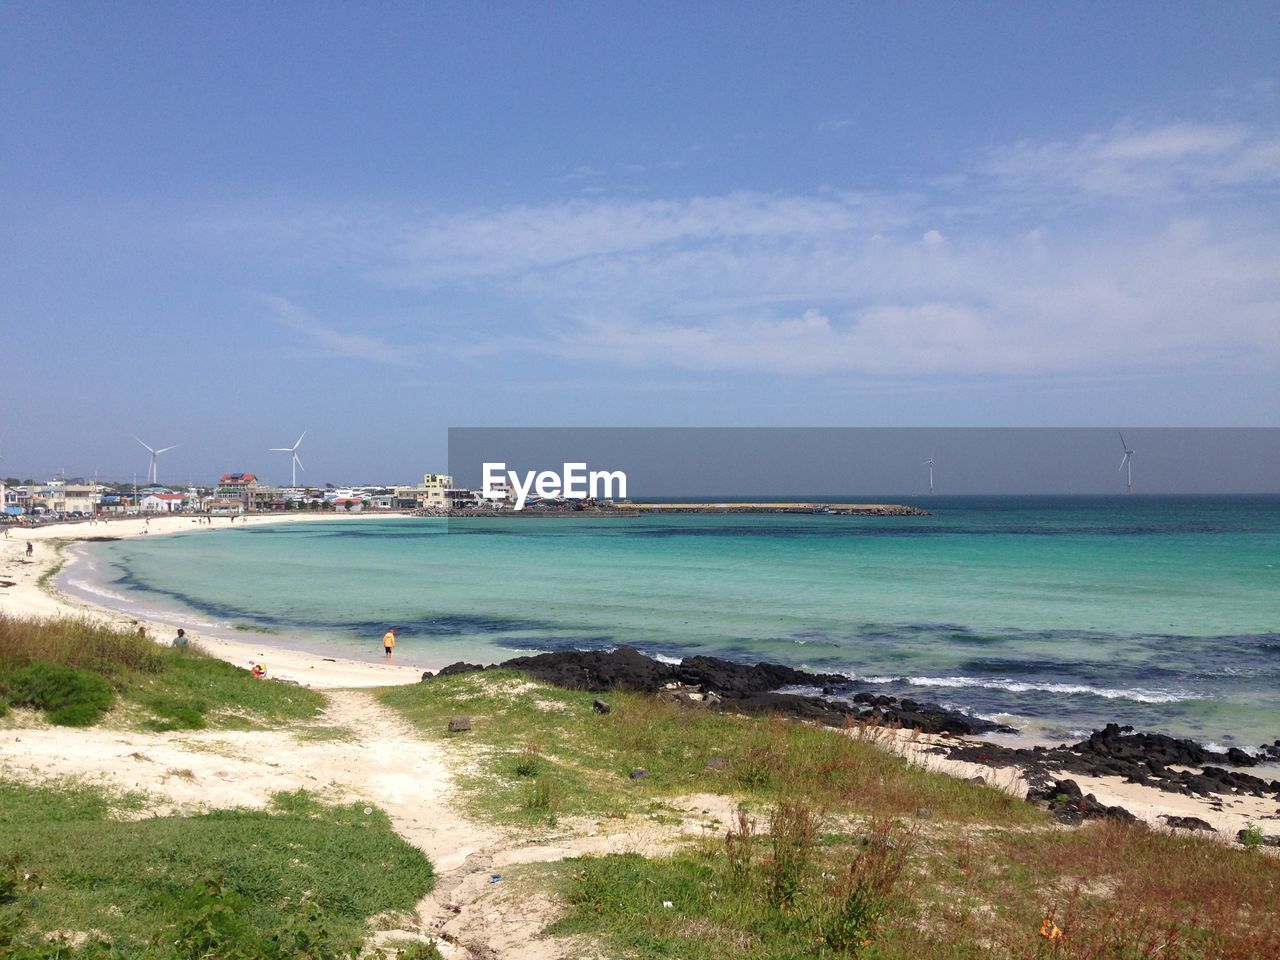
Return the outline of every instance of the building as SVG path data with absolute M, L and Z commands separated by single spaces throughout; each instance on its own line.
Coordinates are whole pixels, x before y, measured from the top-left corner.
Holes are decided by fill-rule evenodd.
M 427 508 L 446 509 L 449 505 L 449 500 L 446 492 L 453 487 L 453 477 L 449 475 L 425 474 L 423 482 L 423 487 L 425 494 L 423 506 Z
M 50 511 L 63 514 L 75 512 L 92 514 L 96 510 L 98 499 L 97 486 L 90 484 L 73 484 L 62 481 L 53 481 L 41 488 L 40 495 L 44 508 Z
M 182 494 L 165 492 L 155 492 L 144 496 L 139 503 L 144 513 L 169 513 L 178 512 L 185 508 L 187 500 L 186 496 Z
M 252 506 L 253 497 L 258 488 L 258 480 L 255 474 L 249 473 L 226 473 L 220 477 L 218 485 L 215 490 L 215 500 L 231 500 L 238 501 L 243 508 L 237 512 L 243 512 Z
M 453 488 L 453 479 L 451 475 L 425 474 L 421 485 L 410 487 L 396 487 L 393 494 L 395 507 L 402 509 L 420 509 L 443 513 L 449 509 L 450 501 L 448 493 Z

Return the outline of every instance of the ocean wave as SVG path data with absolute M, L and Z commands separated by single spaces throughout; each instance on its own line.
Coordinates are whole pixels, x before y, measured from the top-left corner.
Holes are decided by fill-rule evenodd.
M 126 602 L 128 598 L 119 593 L 111 591 L 91 582 L 74 578 L 66 580 L 67 588 L 81 593 L 119 602 Z
M 1169 703 L 1198 699 L 1189 693 L 1134 688 L 1130 689 L 1107 688 L 1078 684 L 1026 681 L 1017 681 L 1005 678 L 982 678 L 961 676 L 941 677 L 911 677 L 857 676 L 857 681 L 874 684 L 907 684 L 918 687 L 960 689 L 965 688 L 984 688 L 1017 693 L 1032 692 L 1042 692 L 1068 695 L 1081 694 L 1096 696 L 1108 699 L 1120 699 L 1146 703 Z

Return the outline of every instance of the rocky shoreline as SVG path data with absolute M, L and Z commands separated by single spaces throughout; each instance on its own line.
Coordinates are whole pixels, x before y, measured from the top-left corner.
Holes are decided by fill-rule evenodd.
M 656 660 L 626 646 L 610 650 L 566 651 L 519 657 L 488 666 L 461 662 L 422 675 L 422 680 L 499 668 L 519 670 L 531 679 L 564 688 L 603 693 L 622 690 L 651 694 L 695 709 L 719 709 L 752 715 L 780 715 L 837 728 L 868 724 L 940 735 L 928 751 L 948 759 L 1016 770 L 1028 786 L 1027 800 L 1044 806 L 1062 823 L 1105 817 L 1133 821 L 1135 816 L 1122 807 L 1102 804 L 1066 776 L 1117 777 L 1126 782 L 1207 800 L 1215 810 L 1231 797 L 1280 798 L 1280 780 L 1268 780 L 1240 770 L 1280 759 L 1280 739 L 1253 754 L 1235 747 L 1225 752 L 1211 751 L 1193 741 L 1111 724 L 1080 742 L 1049 747 L 1018 748 L 954 738 L 1017 732 L 1012 728 L 937 705 L 860 690 L 848 677 L 836 674 L 817 674 L 771 663 L 746 664 L 707 656 L 686 657 L 677 665 Z M 1195 817 L 1172 817 L 1168 825 L 1185 829 L 1213 829 Z M 788 688 L 815 688 L 822 695 L 782 692 Z M 1280 845 L 1280 838 L 1266 837 L 1268 845 Z
M 761 663 L 750 665 L 708 656 L 686 657 L 677 665 L 656 660 L 624 645 L 612 650 L 564 651 L 514 658 L 488 667 L 460 662 L 441 669 L 439 677 L 496 668 L 520 670 L 532 679 L 568 689 L 602 692 L 628 690 L 666 697 L 691 707 L 728 709 L 752 715 L 777 714 L 839 728 L 862 722 L 920 730 L 924 732 L 968 736 L 996 732 L 1016 732 L 1012 728 L 934 704 L 865 693 L 853 694 L 851 704 L 826 698 L 853 689 L 849 678 L 836 674 L 815 674 L 777 664 Z M 824 697 L 778 691 L 790 687 L 814 687 L 824 691 Z
M 986 743 L 940 744 L 932 750 L 951 759 L 979 762 L 995 767 L 1016 767 L 1033 787 L 1048 788 L 1055 783 L 1055 774 L 1064 772 L 1093 777 L 1118 776 L 1124 781 L 1188 796 L 1212 797 L 1248 795 L 1261 798 L 1272 797 L 1280 802 L 1280 780 L 1268 780 L 1224 767 L 1252 767 L 1260 763 L 1280 761 L 1280 741 L 1263 747 L 1256 755 L 1233 747 L 1224 753 L 1208 750 L 1194 741 L 1158 734 L 1134 732 L 1131 727 L 1110 724 L 1076 744 L 1051 747 L 1012 748 Z

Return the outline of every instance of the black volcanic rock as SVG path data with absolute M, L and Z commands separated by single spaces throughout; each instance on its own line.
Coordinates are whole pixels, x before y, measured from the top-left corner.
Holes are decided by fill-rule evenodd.
M 1173 828 L 1200 831 L 1216 832 L 1212 825 L 1203 819 L 1191 816 L 1184 816 L 1164 815 L 1163 817 L 1169 827 Z
M 623 646 L 612 650 L 564 651 L 514 658 L 499 665 L 503 668 L 520 670 L 532 679 L 568 689 L 604 692 L 619 689 L 641 692 L 656 692 L 666 684 L 676 681 L 672 666 L 649 658 L 633 648 Z
M 1259 759 L 1236 748 L 1226 753 L 1211 751 L 1194 742 L 1159 734 L 1133 733 L 1131 727 L 1110 724 L 1076 744 L 1049 748 L 1013 749 L 990 744 L 945 744 L 933 749 L 954 759 L 966 760 L 1000 767 L 1013 766 L 1021 768 L 1030 780 L 1043 783 L 1061 771 L 1084 776 L 1118 776 L 1131 783 L 1153 786 L 1169 792 L 1206 797 L 1218 794 L 1280 797 L 1280 781 L 1267 781 L 1252 775 L 1213 764 L 1253 766 Z M 1176 770 L 1171 767 L 1185 767 L 1194 769 Z
M 1054 780 L 1041 787 L 1034 787 L 1028 791 L 1027 802 L 1044 805 L 1057 822 L 1074 825 L 1089 819 L 1111 819 L 1134 823 L 1138 819 L 1124 807 L 1103 805 L 1093 794 L 1084 795 L 1074 780 Z
M 996 731 L 1013 732 L 1011 728 L 977 718 L 934 704 L 900 701 L 890 696 L 859 694 L 852 698 L 860 707 L 839 699 L 777 691 L 786 687 L 809 687 L 837 692 L 851 690 L 851 680 L 839 674 L 815 674 L 778 664 L 746 664 L 708 656 L 687 657 L 678 666 L 657 661 L 626 645 L 610 650 L 564 651 L 512 658 L 497 666 L 520 671 L 532 679 L 564 688 L 602 693 L 620 689 L 662 695 L 677 691 L 674 699 L 687 705 L 753 714 L 778 714 L 840 728 L 857 721 L 894 725 L 929 733 L 978 734 Z M 437 676 L 450 676 L 486 669 L 478 665 L 461 662 L 443 668 Z
M 475 664 L 470 664 L 460 661 L 449 665 L 441 669 L 436 676 L 442 677 L 453 676 L 476 672 L 481 672 L 486 669 L 483 665 Z M 423 681 L 430 678 L 424 673 Z
M 683 683 L 700 686 L 704 692 L 711 690 L 725 697 L 770 692 L 786 686 L 812 686 L 832 689 L 850 684 L 847 677 L 829 674 L 814 674 L 777 664 L 761 663 L 749 665 L 707 656 L 696 656 L 683 659 L 674 670 L 677 679 Z

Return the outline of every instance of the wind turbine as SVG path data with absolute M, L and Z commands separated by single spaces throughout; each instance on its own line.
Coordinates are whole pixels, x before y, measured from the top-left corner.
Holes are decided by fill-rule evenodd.
M 934 459 L 932 456 L 923 463 L 929 467 L 929 494 L 934 495 L 934 478 L 933 473 Z
M 291 464 L 292 468 L 291 479 L 291 486 L 296 488 L 296 473 L 298 468 L 302 468 L 305 473 L 305 468 L 302 464 L 298 456 L 297 451 L 301 444 L 306 433 L 305 429 L 298 439 L 292 447 L 284 448 L 270 448 L 270 452 L 287 452 L 291 453 Z
M 1118 432 L 1124 453 L 1119 469 L 1120 471 L 1124 471 L 1127 466 L 1127 494 L 1131 495 L 1133 491 L 1132 476 L 1132 458 L 1135 451 L 1129 447 L 1123 437 L 1123 434 Z
M 165 448 L 155 449 L 136 437 L 135 438 L 140 444 L 149 451 L 150 457 L 148 476 L 150 485 L 155 485 L 157 482 L 157 460 L 158 456 L 175 448 L 177 445 L 170 446 Z

